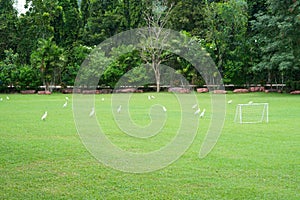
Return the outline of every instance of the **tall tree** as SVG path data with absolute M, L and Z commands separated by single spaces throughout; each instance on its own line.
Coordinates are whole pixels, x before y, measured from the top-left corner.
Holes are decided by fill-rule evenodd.
M 61 81 L 61 72 L 62 72 L 65 61 L 63 53 L 63 49 L 57 46 L 52 40 L 52 38 L 48 38 L 50 39 L 40 39 L 38 42 L 38 48 L 31 55 L 31 62 L 33 66 L 40 70 L 41 74 L 42 81 L 45 87 L 46 92 L 47 91 L 52 88 L 49 88 L 50 85 L 59 85 Z
M 148 10 L 146 14 L 146 21 L 148 28 L 146 33 L 141 32 L 142 37 L 144 37 L 146 41 L 143 41 L 142 48 L 141 56 L 143 60 L 146 64 L 146 66 L 151 66 L 152 70 L 153 70 L 155 75 L 156 89 L 157 92 L 160 92 L 161 72 L 160 73 L 161 64 L 169 59 L 169 53 L 162 48 L 165 42 L 169 35 L 168 31 L 164 30 L 164 28 L 168 22 L 169 17 L 173 7 L 172 4 L 169 8 L 166 1 L 161 1 L 155 0 L 157 1 L 152 1 L 151 9 Z
M 225 82 L 231 82 L 235 75 L 239 74 L 243 64 L 239 61 L 243 58 L 245 52 L 242 49 L 245 44 L 245 35 L 246 33 L 248 20 L 246 7 L 247 5 L 244 0 L 237 1 L 233 0 L 221 2 L 207 2 L 205 12 L 206 30 L 205 43 L 207 50 L 211 55 L 224 79 Z
M 17 41 L 18 41 L 17 51 L 20 55 L 21 63 L 26 64 L 30 64 L 30 58 L 31 54 L 37 47 L 37 43 L 40 38 L 47 39 L 54 36 L 54 32 L 56 33 L 55 37 L 59 31 L 52 26 L 52 21 L 57 17 L 54 13 L 61 9 L 57 9 L 57 1 L 47 0 L 27 0 L 26 6 L 28 10 L 25 14 L 21 14 L 17 28 L 18 37 Z
M 128 0 L 122 0 L 120 6 L 121 9 L 122 21 L 121 25 L 123 30 L 128 30 L 133 28 L 137 28 L 145 25 L 145 23 L 143 19 L 144 15 L 145 5 L 144 1 Z
M 253 30 L 256 32 L 255 39 L 261 53 L 261 58 L 257 65 L 252 68 L 259 73 L 266 72 L 268 83 L 283 83 L 287 79 L 299 79 L 300 77 L 294 74 L 299 74 L 300 49 L 299 47 L 300 43 L 299 36 L 300 32 L 299 27 L 300 20 L 299 18 L 300 10 L 298 1 L 290 0 L 283 1 L 267 0 L 267 10 L 258 14 L 256 19 L 253 23 Z
M 18 75 L 18 56 L 20 56 L 16 53 L 14 53 L 12 49 L 10 49 L 4 51 L 5 55 L 5 59 L 2 61 L 0 61 L 0 87 L 4 89 L 5 88 L 7 89 L 8 86 L 12 87 L 17 85 Z
M 112 36 L 121 31 L 120 25 L 122 20 L 119 10 L 120 1 L 116 0 L 97 0 L 91 1 L 89 17 L 83 31 L 83 40 L 86 45 L 91 46 L 98 45 L 107 38 Z
M 205 0 L 187 0 L 181 1 L 183 0 L 169 0 L 169 4 L 170 4 L 174 3 L 174 7 L 172 13 L 170 14 L 170 18 L 171 28 L 178 31 L 185 31 L 189 32 L 193 35 L 199 35 L 203 34 L 204 28 L 204 17 Z
M 82 23 L 83 27 L 81 28 L 84 28 L 87 24 L 88 19 L 90 15 L 90 0 L 82 0 L 80 4 L 80 10 L 82 19 Z
M 60 30 L 63 34 L 63 44 L 57 44 L 65 48 L 77 42 L 79 38 L 80 29 L 82 25 L 82 23 L 78 5 L 77 0 L 65 0 L 59 2 L 59 5 L 62 6 L 63 12 L 63 26 Z M 52 24 L 55 25 L 55 23 Z
M 0 0 L 0 60 L 5 58 L 5 50 L 13 49 L 14 51 L 16 48 L 16 43 L 17 45 L 16 36 L 17 38 L 16 31 L 17 30 L 16 25 L 18 20 L 17 15 L 17 10 L 13 7 L 14 1 L 12 0 Z

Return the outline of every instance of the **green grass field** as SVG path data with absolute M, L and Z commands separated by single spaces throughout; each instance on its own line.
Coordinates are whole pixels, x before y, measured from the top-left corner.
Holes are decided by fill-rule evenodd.
M 201 106 L 208 108 L 205 118 L 201 119 L 198 133 L 193 143 L 186 153 L 178 160 L 164 169 L 148 173 L 136 174 L 120 172 L 104 165 L 95 159 L 86 149 L 82 143 L 75 127 L 71 103 L 71 95 L 53 94 L 48 96 L 38 95 L 8 95 L 10 99 L 6 100 L 6 94 L 0 94 L 3 99 L 0 103 L 0 199 L 300 199 L 300 184 L 299 180 L 300 170 L 300 133 L 299 129 L 300 115 L 300 96 L 294 96 L 287 94 L 275 94 L 251 93 L 247 94 L 228 94 L 226 99 L 232 99 L 233 103 L 227 105 L 225 124 L 221 135 L 213 151 L 205 159 L 199 159 L 198 154 L 210 121 L 210 94 L 196 94 Z M 144 125 L 149 123 L 149 118 L 145 116 L 147 110 L 137 109 L 151 106 L 151 102 L 158 102 L 168 107 L 168 120 L 162 133 L 146 141 L 136 140 L 123 134 L 115 125 L 114 121 L 109 112 L 111 95 L 96 95 L 96 111 L 100 109 L 103 115 L 97 114 L 108 137 L 117 145 L 126 150 L 135 151 L 152 151 L 167 143 L 178 127 L 177 103 L 173 95 L 165 93 L 155 94 L 156 98 L 150 102 L 146 94 L 136 94 L 134 98 L 136 111 L 131 109 L 132 118 L 137 124 Z M 237 103 L 246 103 L 251 100 L 257 102 L 269 102 L 269 123 L 253 124 L 238 124 L 233 122 Z M 69 96 L 70 102 L 67 108 L 61 108 L 65 101 L 65 96 Z M 41 117 L 46 109 L 48 113 L 47 121 L 42 121 Z M 106 98 L 102 103 L 101 98 Z

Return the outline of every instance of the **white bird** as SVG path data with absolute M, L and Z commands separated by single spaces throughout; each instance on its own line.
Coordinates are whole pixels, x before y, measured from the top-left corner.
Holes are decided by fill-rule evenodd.
M 102 98 L 101 101 L 104 101 L 104 98 Z
M 168 111 L 167 110 L 165 106 L 162 107 L 164 112 Z
M 248 104 L 253 104 L 253 101 L 249 101 Z
M 69 98 L 67 97 L 65 97 L 66 101 L 69 101 Z
M 41 120 L 45 120 L 47 116 L 47 111 L 45 111 L 45 112 L 41 118 Z
M 6 98 L 8 101 L 10 99 L 7 95 Z
M 194 115 L 195 115 L 199 114 L 201 110 L 200 109 L 199 107 L 195 112 Z
M 231 104 L 232 102 L 232 100 L 230 100 L 229 99 L 228 104 Z
M 199 105 L 197 103 L 193 105 L 192 108 L 194 109 Z
M 63 104 L 63 108 L 67 107 L 68 102 L 67 101 Z
M 121 111 L 121 107 L 122 109 L 121 105 L 120 105 L 117 110 L 117 113 L 120 113 Z
M 148 94 L 148 100 L 151 100 L 151 98 Z
M 205 113 L 206 110 L 204 108 L 200 115 L 200 118 L 204 117 Z
M 155 99 L 155 96 L 151 96 L 152 99 Z
M 95 112 L 95 111 L 94 107 L 93 107 L 89 115 L 89 117 L 90 117 L 94 116 Z
M 3 101 L 3 98 L 0 98 L 0 101 Z

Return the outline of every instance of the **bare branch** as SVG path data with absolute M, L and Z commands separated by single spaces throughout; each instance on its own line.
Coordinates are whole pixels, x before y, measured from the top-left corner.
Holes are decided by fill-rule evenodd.
M 160 67 L 161 63 L 166 61 L 171 57 L 163 55 L 165 49 L 166 41 L 170 34 L 168 30 L 164 28 L 167 24 L 169 17 L 173 7 L 173 3 L 166 11 L 159 10 L 158 6 L 156 12 L 152 11 L 144 14 L 148 29 L 148 33 L 141 33 L 141 35 L 144 40 L 141 48 L 142 50 L 141 54 L 141 58 L 143 59 L 146 64 L 151 66 L 155 74 L 156 81 L 157 87 L 157 93 L 160 89 Z M 160 7 L 166 7 L 166 3 L 165 4 Z

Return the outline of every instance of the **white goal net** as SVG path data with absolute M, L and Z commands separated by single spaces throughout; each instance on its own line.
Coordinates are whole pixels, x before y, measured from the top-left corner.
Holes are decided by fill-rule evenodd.
M 269 116 L 268 103 L 253 103 L 249 104 L 238 104 L 236 108 L 236 112 L 234 121 L 240 123 L 258 123 L 267 122 L 267 124 L 269 120 Z

